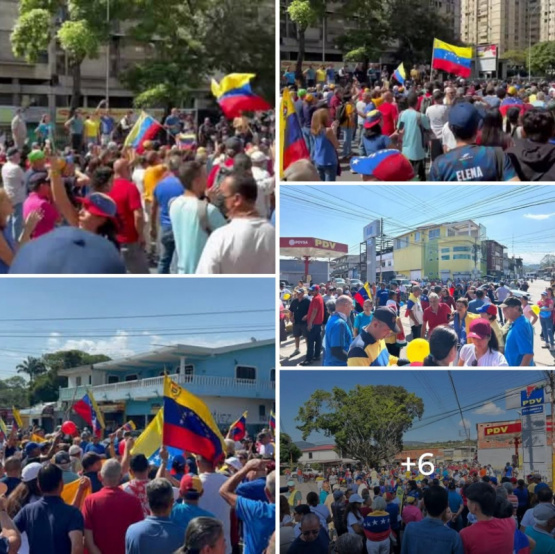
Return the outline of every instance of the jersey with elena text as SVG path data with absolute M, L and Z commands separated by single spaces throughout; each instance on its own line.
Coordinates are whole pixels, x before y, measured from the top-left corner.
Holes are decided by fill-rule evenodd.
M 430 172 L 430 181 L 453 181 L 457 182 L 480 181 L 508 181 L 516 177 L 516 173 L 508 156 L 503 153 L 503 164 L 502 179 L 499 175 L 496 150 L 492 147 L 473 145 L 458 147 L 438 157 L 433 163 Z

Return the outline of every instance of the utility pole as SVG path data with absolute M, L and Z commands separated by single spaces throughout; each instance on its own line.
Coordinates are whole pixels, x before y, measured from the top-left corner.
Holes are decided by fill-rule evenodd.
M 382 265 L 383 245 L 383 239 L 384 235 L 383 230 L 383 218 L 381 218 L 380 223 L 380 282 L 383 282 L 382 273 L 383 270 Z
M 552 479 L 555 478 L 555 468 L 553 462 L 554 443 L 553 439 L 554 435 L 554 425 L 555 391 L 555 372 L 547 370 L 544 373 L 546 377 L 549 384 L 549 391 L 551 395 L 551 448 L 549 449 L 551 453 L 552 475 Z M 547 420 L 547 414 L 546 417 Z

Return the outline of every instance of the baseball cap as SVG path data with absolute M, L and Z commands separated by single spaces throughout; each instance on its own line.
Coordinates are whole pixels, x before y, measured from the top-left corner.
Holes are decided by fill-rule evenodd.
M 499 306 L 502 307 L 522 307 L 522 303 L 521 303 L 520 299 L 519 299 L 515 297 L 509 297 Z
M 378 110 L 372 110 L 367 113 L 364 123 L 364 128 L 369 129 L 381 123 L 382 119 L 382 113 Z
M 344 496 L 344 492 L 340 490 L 336 490 L 333 492 L 333 496 L 334 500 L 338 501 L 340 498 Z
M 105 238 L 74 227 L 60 227 L 34 240 L 29 242 L 19 249 L 10 268 L 10 274 L 126 274 L 126 269 L 121 257 L 112 243 Z
M 361 496 L 357 494 L 354 494 L 349 497 L 349 503 L 362 503 L 364 502 Z
M 541 295 L 544 296 L 545 295 L 546 297 L 548 293 L 545 291 L 541 292 Z
M 291 480 L 287 482 L 287 486 L 289 487 L 293 487 L 295 486 L 295 482 Z
M 481 119 L 480 114 L 473 104 L 466 102 L 461 102 L 452 106 L 449 112 L 448 120 L 450 127 L 458 130 L 475 133 L 478 129 Z
M 237 471 L 242 469 L 244 467 L 243 466 L 240 461 L 237 457 L 231 457 L 224 460 L 227 465 L 232 467 L 237 470 Z
M 312 291 L 319 291 L 320 289 L 319 285 L 314 285 L 312 286 L 311 286 L 309 290 Z
M 386 149 L 377 152 L 366 157 L 355 157 L 351 159 L 350 164 L 351 169 L 359 174 L 371 176 L 380 181 L 409 181 L 413 179 L 415 175 L 414 170 L 409 160 L 401 153 L 397 150 L 391 149 Z
M 555 517 L 555 506 L 550 503 L 539 503 L 533 510 L 533 515 L 536 522 L 540 522 L 544 523 Z
M 25 451 L 26 455 L 28 455 L 35 449 L 39 448 L 39 447 L 38 443 L 34 442 L 28 442 L 25 447 Z
M 17 147 L 13 146 L 7 150 L 6 154 L 8 158 L 12 157 L 19 153 L 19 149 Z
M 30 152 L 28 156 L 28 160 L 32 163 L 32 162 L 39 161 L 45 159 L 45 155 L 43 151 L 41 150 L 34 150 Z
M 39 462 L 34 462 L 27 465 L 23 468 L 22 473 L 22 482 L 28 482 L 36 479 L 40 470 L 43 466 Z
M 397 317 L 396 313 L 392 310 L 386 307 L 381 307 L 376 309 L 374 313 L 374 318 L 388 325 L 388 327 L 394 332 L 399 334 L 400 330 L 396 323 Z
M 481 318 L 477 318 L 470 323 L 469 332 L 467 336 L 471 338 L 482 339 L 491 336 L 491 326 L 488 320 Z
M 190 474 L 186 474 L 181 478 L 179 490 L 181 495 L 186 498 L 193 499 L 197 499 L 203 491 L 203 487 L 202 482 L 197 475 Z
M 515 86 L 511 86 L 507 89 L 507 93 L 510 95 L 514 95 L 517 94 L 517 88 Z
M 28 187 L 30 191 L 36 190 L 41 184 L 46 183 L 50 184 L 50 179 L 47 171 L 40 171 L 32 174 L 28 181 Z
M 494 305 L 489 303 L 485 304 L 479 308 L 478 307 L 478 312 L 481 313 L 486 313 L 490 315 L 497 315 L 498 311 L 498 307 Z
M 72 456 L 78 456 L 82 454 L 82 448 L 77 445 L 71 445 L 69 449 L 69 455 Z
M 54 458 L 54 462 L 56 465 L 63 466 L 71 463 L 71 461 L 69 453 L 64 451 L 61 451 L 56 454 Z
M 117 206 L 113 199 L 107 195 L 102 193 L 93 193 L 88 196 L 83 198 L 76 198 L 76 200 L 82 204 L 91 214 L 103 217 L 107 217 L 113 219 L 115 219 L 117 211 Z

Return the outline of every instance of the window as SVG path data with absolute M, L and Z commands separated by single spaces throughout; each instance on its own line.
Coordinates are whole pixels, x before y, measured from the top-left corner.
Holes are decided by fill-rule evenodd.
M 440 228 L 436 228 L 429 231 L 429 236 L 428 234 L 429 239 L 439 238 L 440 236 Z
M 76 386 L 78 387 L 82 385 L 82 378 L 81 376 L 77 376 L 76 379 Z
M 270 372 L 270 381 L 275 382 L 275 369 L 271 369 Z
M 415 232 L 414 237 L 414 241 L 416 242 L 420 242 L 421 238 L 421 232 Z
M 408 245 L 408 237 L 404 237 L 406 238 L 396 239 L 395 240 L 395 248 L 398 249 L 406 248 Z
M 471 259 L 471 255 L 467 254 L 457 254 L 453 256 L 454 261 L 456 259 L 470 260 Z
M 92 375 L 89 375 L 88 380 L 88 384 L 91 385 L 92 385 Z
M 442 254 L 441 259 L 445 261 L 446 260 L 450 260 L 450 256 L 448 255 L 443 255 Z
M 313 453 L 311 452 L 308 453 L 308 458 L 311 459 L 313 459 Z
M 456 246 L 452 248 L 454 252 L 470 252 L 471 250 L 471 248 L 470 247 Z
M 236 379 L 256 380 L 256 368 L 251 366 L 236 366 Z
M 108 384 L 112 384 L 120 382 L 119 381 L 119 376 L 109 375 L 107 380 Z
M 265 405 L 259 405 L 259 417 L 265 417 L 266 413 L 266 409 Z
M 134 381 L 138 378 L 136 374 L 133 374 L 125 376 L 124 380 L 127 382 L 130 381 Z
M 448 253 L 450 252 L 450 248 L 442 248 L 441 251 L 443 253 Z

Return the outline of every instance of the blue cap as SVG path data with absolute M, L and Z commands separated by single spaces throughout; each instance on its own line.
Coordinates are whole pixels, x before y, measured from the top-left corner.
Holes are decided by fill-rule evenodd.
M 25 244 L 17 253 L 10 268 L 10 274 L 125 274 L 126 270 L 122 259 L 116 247 L 105 238 L 74 227 L 61 227 Z
M 35 449 L 39 448 L 39 447 L 38 443 L 34 442 L 28 442 L 25 446 L 25 451 L 26 455 L 28 455 Z
M 414 170 L 410 162 L 402 153 L 397 150 L 391 149 L 385 149 L 377 152 L 366 157 L 355 157 L 351 159 L 350 166 L 353 171 L 360 174 L 374 177 L 377 181 L 410 181 L 415 177 Z
M 475 106 L 468 102 L 461 102 L 452 106 L 449 112 L 448 119 L 449 125 L 457 130 L 464 131 L 467 133 L 477 133 L 482 118 L 479 112 Z

